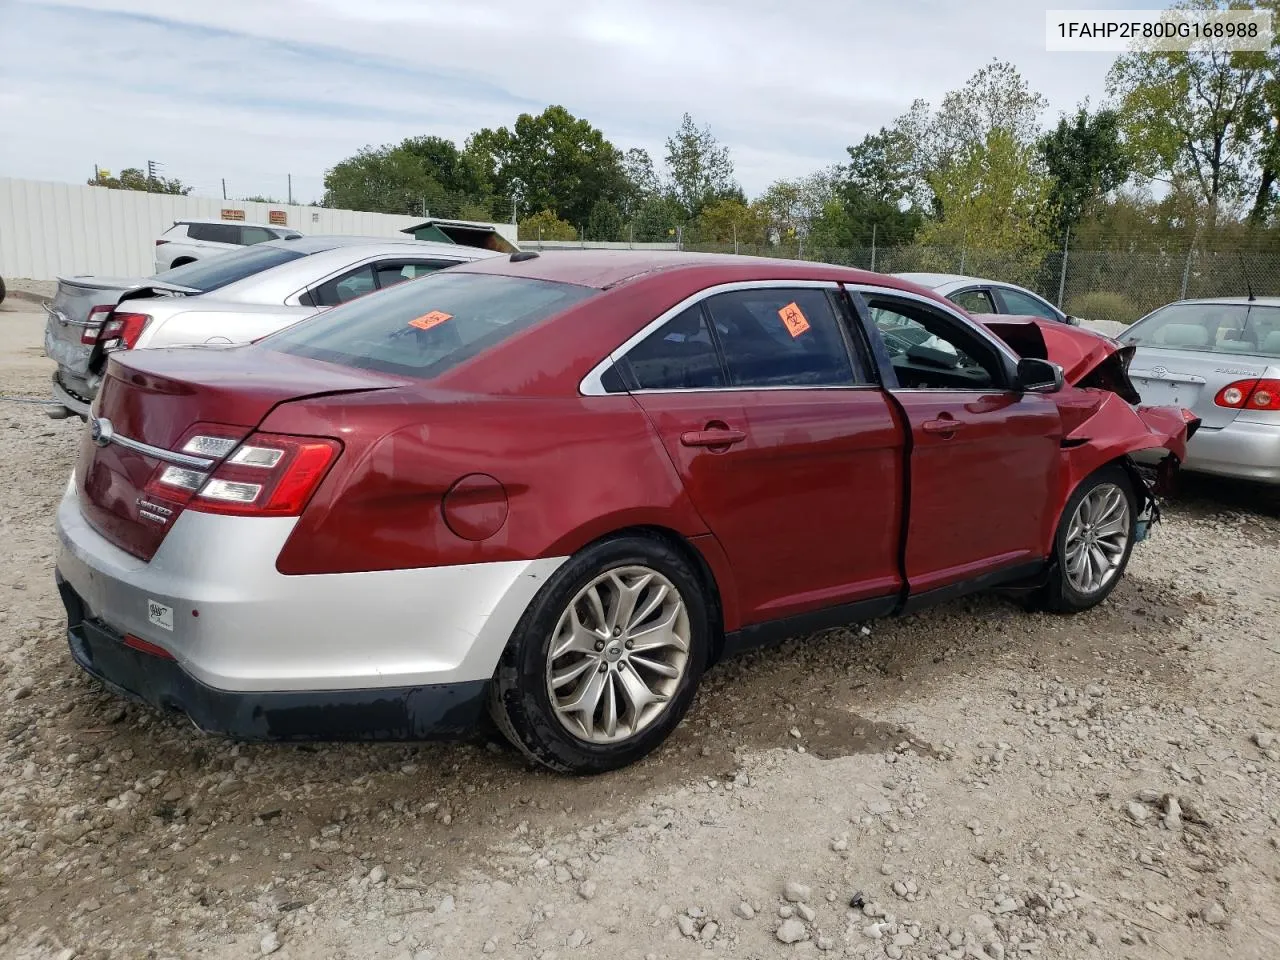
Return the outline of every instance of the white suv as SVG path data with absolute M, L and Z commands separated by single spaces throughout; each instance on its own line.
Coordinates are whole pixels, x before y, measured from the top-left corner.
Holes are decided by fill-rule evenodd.
M 298 231 L 278 226 L 217 220 L 182 220 L 176 222 L 157 239 L 155 264 L 157 273 L 240 247 L 277 239 L 295 239 L 301 236 Z

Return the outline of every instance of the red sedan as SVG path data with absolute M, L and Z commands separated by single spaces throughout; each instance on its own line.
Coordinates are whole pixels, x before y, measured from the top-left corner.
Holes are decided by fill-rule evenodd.
M 907 611 L 982 588 L 1020 589 L 1054 612 L 1084 611 L 1109 595 L 1151 519 L 1154 498 L 1128 459 L 1136 450 L 1164 448 L 1175 465 L 1196 422 L 1177 409 L 1137 407 L 1120 344 L 1072 327 L 1003 317 L 984 326 L 932 292 L 881 275 L 819 264 L 683 254 L 589 253 L 516 254 L 459 267 L 352 302 L 247 347 L 114 352 L 57 519 L 61 543 L 57 572 L 75 661 L 118 692 L 188 715 L 200 728 L 242 738 L 413 738 L 464 733 L 488 710 L 512 742 L 534 760 L 561 771 L 594 772 L 626 765 L 656 748 L 681 720 L 707 667 L 733 652 L 818 628 Z

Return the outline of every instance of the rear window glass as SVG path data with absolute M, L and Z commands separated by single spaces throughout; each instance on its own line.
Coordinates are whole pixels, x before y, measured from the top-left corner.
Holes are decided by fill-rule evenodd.
M 156 280 L 191 288 L 203 292 L 215 290 L 263 271 L 304 256 L 301 252 L 281 247 L 260 245 L 209 257 L 157 274 Z
M 463 274 L 444 271 L 364 297 L 288 328 L 264 341 L 269 347 L 282 352 L 353 367 L 394 374 L 431 378 L 490 348 L 522 330 L 593 295 L 596 290 L 575 285 L 497 275 Z
M 1201 303 L 1178 303 L 1161 309 L 1133 327 L 1121 339 L 1126 342 L 1144 346 L 1161 347 L 1221 354 L 1239 354 L 1280 357 L 1280 307 L 1243 304 Z

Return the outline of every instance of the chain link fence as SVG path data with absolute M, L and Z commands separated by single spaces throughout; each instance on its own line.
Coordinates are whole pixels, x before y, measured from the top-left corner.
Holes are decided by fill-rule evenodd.
M 919 272 L 955 273 L 1017 284 L 1033 290 L 1068 313 L 1090 319 L 1130 323 L 1159 306 L 1182 298 L 1246 296 L 1250 288 L 1258 296 L 1280 296 L 1280 253 L 1230 250 L 1159 253 L 1061 250 L 1044 256 L 916 245 L 887 247 L 825 248 L 794 242 L 767 245 L 696 243 L 683 245 L 686 250 L 810 260 L 852 266 L 884 273 Z

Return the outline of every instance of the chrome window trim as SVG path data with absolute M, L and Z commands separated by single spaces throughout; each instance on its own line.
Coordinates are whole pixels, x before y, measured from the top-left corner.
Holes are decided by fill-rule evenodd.
M 856 384 L 850 385 L 804 386 L 797 385 L 754 387 L 733 386 L 706 388 L 683 388 L 628 391 L 624 394 L 612 394 L 605 390 L 602 383 L 602 376 L 632 349 L 667 322 L 685 310 L 717 294 L 743 290 L 788 288 L 801 289 L 824 289 L 838 292 L 841 286 L 838 280 L 778 280 L 762 279 L 722 283 L 696 292 L 662 313 L 613 350 L 587 373 L 578 385 L 579 394 L 583 396 L 611 396 L 697 392 L 750 392 L 769 390 L 859 389 L 874 385 Z

